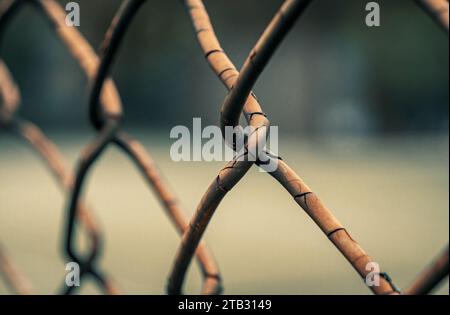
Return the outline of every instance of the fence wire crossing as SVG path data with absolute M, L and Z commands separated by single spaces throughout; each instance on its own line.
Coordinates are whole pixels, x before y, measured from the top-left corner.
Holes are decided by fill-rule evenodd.
M 222 168 L 205 192 L 191 221 L 180 206 L 175 195 L 169 188 L 151 156 L 140 142 L 121 129 L 121 122 L 123 105 L 114 82 L 110 76 L 116 55 L 126 32 L 145 0 L 124 0 L 114 17 L 104 37 L 99 56 L 77 29 L 66 25 L 64 9 L 54 0 L 3 0 L 0 4 L 0 49 L 7 26 L 24 5 L 31 5 L 49 22 L 54 32 L 67 48 L 67 52 L 76 60 L 90 82 L 89 113 L 90 121 L 97 133 L 81 154 L 75 172 L 70 171 L 56 146 L 38 126 L 18 115 L 17 110 L 21 102 L 20 91 L 0 53 L 0 128 L 27 141 L 40 156 L 57 181 L 62 191 L 68 195 L 63 245 L 64 252 L 69 260 L 80 264 L 80 277 L 94 279 L 101 291 L 107 294 L 121 294 L 119 287 L 109 274 L 98 266 L 102 250 L 102 232 L 91 208 L 83 198 L 86 177 L 110 145 L 116 146 L 132 160 L 150 187 L 154 191 L 162 206 L 182 238 L 168 278 L 167 294 L 181 294 L 187 271 L 194 256 L 196 256 L 203 278 L 202 294 L 222 294 L 222 280 L 218 266 L 202 238 L 207 226 L 224 197 L 246 174 L 254 164 L 264 169 L 267 161 L 275 161 L 279 167 L 269 173 L 293 198 L 296 203 L 306 212 L 364 280 L 370 272 L 365 266 L 374 261 L 352 237 L 348 231 L 310 188 L 282 158 L 262 149 L 266 141 L 270 123 L 252 89 L 269 61 L 296 22 L 307 10 L 313 0 L 286 0 L 262 34 L 239 71 L 222 48 L 219 40 L 216 36 L 209 16 L 201 0 L 182 0 L 194 27 L 195 35 L 208 64 L 228 91 L 220 111 L 220 125 L 224 136 L 226 126 L 238 126 L 241 113 L 254 131 L 248 136 L 244 149 L 245 156 L 258 152 L 252 159 L 237 157 Z M 403 292 L 399 289 L 386 272 L 380 272 L 380 285 L 368 287 L 375 294 L 427 294 L 449 273 L 448 246 Z M 0 273 L 13 292 L 19 294 L 28 294 L 33 292 L 31 285 L 7 254 L 4 246 L 0 246 Z M 420 7 L 426 11 L 448 35 L 448 0 L 416 0 Z M 77 249 L 76 242 L 77 233 L 86 232 L 90 241 L 90 247 L 87 254 L 83 254 Z M 72 294 L 76 288 L 63 284 L 57 294 Z M 75 229 L 79 223 L 85 229 Z M 234 149 L 238 150 L 235 143 L 231 143 Z

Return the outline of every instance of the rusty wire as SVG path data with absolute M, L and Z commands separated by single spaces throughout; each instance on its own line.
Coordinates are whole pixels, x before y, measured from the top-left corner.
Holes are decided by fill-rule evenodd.
M 2 276 L 7 285 L 15 294 L 22 295 L 29 295 L 32 291 L 32 286 L 29 280 L 23 275 L 22 271 L 18 269 L 17 265 L 12 261 L 10 257 L 7 253 L 5 248 L 0 243 L 0 276 Z
M 69 257 L 81 265 L 81 276 L 92 275 L 99 283 L 104 283 L 104 277 L 93 264 L 98 255 L 98 250 L 91 250 L 85 259 L 76 249 L 74 242 L 74 228 L 77 215 L 80 216 L 80 195 L 84 177 L 90 166 L 99 156 L 103 149 L 109 142 L 113 142 L 131 157 L 145 178 L 154 190 L 167 213 L 181 234 L 188 225 L 188 219 L 180 207 L 176 198 L 165 183 L 151 157 L 140 143 L 123 132 L 115 133 L 118 129 L 118 125 L 121 108 L 121 102 L 112 80 L 100 76 L 103 71 L 109 71 L 111 61 L 115 54 L 114 39 L 110 47 L 110 38 L 120 38 L 113 30 L 119 21 L 119 29 L 122 33 L 128 26 L 131 19 L 124 22 L 121 17 L 131 8 L 138 2 L 134 1 L 124 2 L 106 36 L 104 57 L 100 66 L 98 58 L 83 37 L 74 29 L 66 26 L 64 22 L 64 12 L 54 0 L 36 0 L 31 3 L 36 5 L 52 23 L 56 31 L 68 48 L 73 57 L 79 62 L 89 79 L 98 78 L 95 80 L 92 100 L 108 110 L 104 112 L 108 118 L 112 118 L 114 123 L 109 124 L 96 140 L 85 151 L 80 163 L 73 187 L 70 192 L 71 196 L 65 242 L 65 249 Z M 202 272 L 205 279 L 202 293 L 207 294 L 217 293 L 221 291 L 219 270 L 211 254 L 203 242 L 197 251 L 197 255 Z M 63 288 L 64 293 L 71 293 L 74 287 Z M 12 2 L 11 9 L 18 6 Z M 94 115 L 95 111 L 91 111 L 91 119 Z M 98 67 L 100 75 L 96 75 Z M 18 0 L 17 4 L 24 1 Z M 96 103 L 91 107 L 97 107 Z
M 60 186 L 65 193 L 72 189 L 73 177 L 56 146 L 35 124 L 22 118 L 16 114 L 20 101 L 20 93 L 18 88 L 4 63 L 0 59 L 0 86 L 2 101 L 0 112 L 0 123 L 3 128 L 17 135 L 26 140 L 45 162 Z M 79 208 L 79 215 L 88 233 L 90 242 L 90 252 L 100 252 L 102 241 L 100 231 L 90 209 L 88 209 L 84 203 L 80 203 Z M 17 1 L 8 1 L 0 12 L 0 34 L 3 34 L 7 23 L 17 11 L 26 1 L 21 0 Z M 95 277 L 101 284 L 101 288 L 107 293 L 113 294 L 119 292 L 112 280 L 107 275 L 101 275 L 98 270 Z M 18 284 L 20 282 L 10 280 L 9 283 L 15 286 L 16 291 L 22 293 L 29 293 L 29 291 L 22 290 Z M 18 270 L 14 273 L 17 274 Z
M 210 66 L 229 91 L 222 106 L 220 123 L 223 134 L 226 126 L 235 126 L 239 124 L 239 118 L 242 112 L 250 125 L 257 130 L 261 128 L 267 129 L 269 123 L 256 98 L 251 90 L 278 46 L 282 41 L 295 22 L 311 1 L 307 0 L 286 0 L 256 44 L 245 61 L 240 73 L 236 69 L 223 50 L 215 34 L 207 12 L 201 0 L 184 0 L 185 4 L 193 23 L 197 39 Z M 280 157 L 272 157 L 269 153 L 266 157 L 278 159 L 278 166 L 275 171 L 269 173 L 291 194 L 294 199 L 308 214 L 360 275 L 364 280 L 369 273 L 366 267 L 372 260 L 317 196 Z M 243 177 L 252 165 L 250 161 L 239 161 L 235 159 L 229 163 L 222 169 L 204 194 L 191 221 L 190 228 L 184 235 L 175 259 L 169 279 L 167 290 L 168 294 L 180 294 L 186 273 L 196 247 L 213 215 L 223 198 Z M 379 285 L 369 287 L 376 294 L 396 294 L 401 293 L 386 273 L 382 271 Z M 257 137 L 256 141 L 262 140 Z
M 3 101 L 0 110 L 0 118 L 3 125 L 25 138 L 43 157 L 70 196 L 67 214 L 64 248 L 69 257 L 81 265 L 81 276 L 93 276 L 107 293 L 118 292 L 96 264 L 99 255 L 100 235 L 91 213 L 83 205 L 81 197 L 86 176 L 94 163 L 98 161 L 107 146 L 114 144 L 132 159 L 156 194 L 177 229 L 183 236 L 171 273 L 167 289 L 169 294 L 180 294 L 188 266 L 196 253 L 204 278 L 202 294 L 217 294 L 221 292 L 221 279 L 217 265 L 201 239 L 208 224 L 221 201 L 254 164 L 264 168 L 261 156 L 278 164 L 276 170 L 270 173 L 291 195 L 297 203 L 301 206 L 363 278 L 367 276 L 366 264 L 373 261 L 311 190 L 281 158 L 263 150 L 270 124 L 255 95 L 251 90 L 277 48 L 311 0 L 286 0 L 250 53 L 239 74 L 221 47 L 206 11 L 201 0 L 183 0 L 196 30 L 197 39 L 210 66 L 229 91 L 222 107 L 220 124 L 223 132 L 226 126 L 237 126 L 242 112 L 254 131 L 248 136 L 243 155 L 228 163 L 219 173 L 204 195 L 190 224 L 179 205 L 174 195 L 165 185 L 151 157 L 139 142 L 120 130 L 120 122 L 122 115 L 122 105 L 119 94 L 110 76 L 112 65 L 122 40 L 134 17 L 145 0 L 124 0 L 105 35 L 100 60 L 81 34 L 64 23 L 64 10 L 53 0 L 4 0 L 0 5 L 0 37 L 3 33 L 6 25 L 23 2 L 29 2 L 35 5 L 51 23 L 55 31 L 67 47 L 71 55 L 81 66 L 92 84 L 89 102 L 89 114 L 91 122 L 99 133 L 83 152 L 74 178 L 68 173 L 56 148 L 35 125 L 18 118 L 15 111 L 20 100 L 20 95 L 4 63 L 0 61 L 0 95 Z M 448 272 L 448 248 L 437 261 L 428 268 L 405 290 L 405 294 L 428 294 Z M 27 293 L 26 282 L 18 270 L 0 247 L 0 268 L 9 283 L 17 293 Z M 415 0 L 445 30 L 448 34 L 448 0 Z M 92 247 L 88 254 L 84 256 L 75 248 L 75 227 L 79 219 L 90 231 Z M 380 286 L 370 288 L 377 294 L 396 294 L 400 292 L 385 272 L 381 272 Z M 247 158 L 254 146 L 258 148 L 256 162 Z M 65 288 L 62 293 L 72 293 L 72 288 Z M 237 150 L 236 144 L 232 143 L 233 148 Z
M 77 254 L 75 248 L 75 241 L 74 228 L 79 201 L 85 178 L 91 167 L 101 155 L 108 144 L 115 144 L 125 152 L 134 162 L 157 194 L 166 211 L 181 234 L 188 226 L 188 219 L 181 209 L 175 196 L 163 181 L 151 157 L 140 143 L 125 133 L 119 130 L 121 114 L 120 100 L 104 101 L 104 91 L 108 91 L 108 82 L 112 82 L 108 78 L 112 63 L 120 43 L 134 16 L 144 1 L 124 1 L 115 16 L 106 34 L 102 45 L 103 49 L 102 56 L 95 75 L 89 105 L 91 122 L 99 131 L 99 136 L 85 149 L 78 166 L 74 187 L 70 197 L 67 222 L 67 231 L 65 244 L 68 255 L 83 266 L 83 274 L 88 274 L 97 257 L 94 253 L 83 260 Z M 219 270 L 212 255 L 207 249 L 205 244 L 201 244 L 197 251 L 197 255 L 204 280 L 202 294 L 213 294 L 221 291 Z M 116 93 L 106 93 L 110 97 Z
M 285 1 L 247 58 L 239 75 L 232 63 L 226 56 L 214 34 L 208 15 L 201 0 L 186 1 L 186 6 L 194 23 L 198 39 L 204 51 L 205 56 L 219 77 L 228 71 L 234 74 L 227 77 L 227 87 L 229 91 L 221 111 L 221 128 L 224 134 L 225 126 L 229 125 L 233 127 L 238 125 L 241 112 L 245 108 L 245 116 L 250 124 L 257 130 L 261 128 L 267 128 L 269 123 L 254 95 L 251 90 L 273 53 L 311 1 L 295 0 L 289 0 Z M 347 231 L 311 190 L 282 159 L 275 157 L 270 158 L 277 159 L 278 167 L 270 174 L 293 196 L 295 201 L 306 211 L 327 236 L 349 261 L 364 279 L 370 271 L 365 269 L 367 264 L 373 261 L 351 237 Z M 168 294 L 180 294 L 184 277 L 197 244 L 205 230 L 220 202 L 225 196 L 249 170 L 253 163 L 247 160 L 239 161 L 235 159 L 226 165 L 219 173 L 204 195 L 191 222 L 190 228 L 184 236 L 169 279 Z M 396 292 L 395 287 L 383 277 L 379 286 L 370 287 L 376 294 L 388 294 Z
M 421 6 L 432 18 L 442 29 L 448 33 L 449 29 L 449 0 L 415 0 L 415 2 Z
M 2 119 L 4 129 L 26 140 L 39 155 L 53 174 L 57 182 L 64 192 L 70 191 L 72 184 L 72 174 L 69 172 L 65 162 L 56 146 L 35 124 L 20 117 L 12 112 L 7 111 L 7 106 L 1 108 L 7 113 L 12 115 L 6 120 Z M 84 203 L 80 203 L 79 215 L 89 235 L 92 251 L 99 251 L 101 244 L 101 236 L 100 231 L 91 212 Z M 111 280 L 104 276 L 101 278 L 105 285 L 105 292 L 112 293 L 116 291 Z M 2 80 L 2 85 L 7 82 L 2 74 L 7 72 L 6 66 L 0 60 L 0 76 Z M 5 95 L 3 106 L 8 103 L 6 94 L 2 94 Z
M 449 250 L 448 246 L 427 268 L 418 275 L 416 279 L 412 282 L 408 288 L 404 290 L 404 294 L 411 295 L 420 295 L 429 294 L 444 278 L 448 276 L 449 272 Z

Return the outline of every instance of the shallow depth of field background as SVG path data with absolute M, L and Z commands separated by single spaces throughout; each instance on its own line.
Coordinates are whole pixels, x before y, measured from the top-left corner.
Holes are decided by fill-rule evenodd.
M 255 87 L 255 92 L 272 123 L 280 128 L 280 154 L 323 200 L 355 238 L 380 264 L 400 287 L 405 287 L 424 266 L 449 242 L 448 37 L 410 1 L 381 1 L 381 28 L 369 29 L 364 23 L 366 1 L 317 0 L 309 8 L 277 52 Z M 192 126 L 192 117 L 201 117 L 203 125 L 217 124 L 221 104 L 227 92 L 208 67 L 196 42 L 189 18 L 179 1 L 149 1 L 141 10 L 124 40 L 113 74 L 124 104 L 124 128 L 141 140 L 151 153 L 188 213 L 192 215 L 202 195 L 224 162 L 174 162 L 170 160 L 170 129 L 177 124 Z M 220 264 L 226 292 L 232 294 L 366 294 L 370 292 L 351 267 L 285 190 L 269 176 L 254 168 L 222 202 L 206 233 L 206 239 Z M 87 188 L 87 199 L 94 209 L 105 234 L 105 249 L 99 264 L 114 277 L 125 294 L 162 294 L 179 239 L 154 196 L 130 161 L 112 146 L 92 171 Z M 22 92 L 21 114 L 41 126 L 57 144 L 73 168 L 83 147 L 96 135 L 87 120 L 87 82 L 82 72 L 41 16 L 27 6 L 16 18 L 7 31 L 2 48 L 2 57 L 11 70 Z M 62 285 L 65 273 L 61 239 L 66 201 L 42 163 L 24 142 L 0 130 L 0 241 L 24 273 L 33 281 L 35 293 L 53 294 Z M 206 0 L 206 5 L 223 48 L 239 67 L 282 1 L 270 0 Z M 81 0 L 81 31 L 94 46 L 98 47 L 120 0 Z M 187 293 L 198 293 L 200 286 L 198 267 L 192 264 L 186 284 Z M 436 293 L 449 294 L 447 279 Z M 80 292 L 95 293 L 97 288 L 89 284 Z M 0 280 L 0 294 L 10 293 Z

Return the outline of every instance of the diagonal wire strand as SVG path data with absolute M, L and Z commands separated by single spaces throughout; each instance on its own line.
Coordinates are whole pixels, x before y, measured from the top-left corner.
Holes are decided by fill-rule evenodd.
M 215 35 L 208 15 L 201 0 L 187 0 L 185 3 L 194 25 L 198 40 L 211 67 L 230 91 L 221 110 L 221 126 L 223 132 L 227 124 L 237 125 L 242 108 L 252 126 L 258 126 L 258 122 L 249 118 L 256 118 L 263 122 L 260 126 L 268 126 L 268 121 L 264 115 L 251 116 L 247 114 L 255 112 L 259 114 L 263 112 L 251 89 L 274 52 L 296 20 L 306 8 L 310 1 L 285 1 L 251 52 L 239 74 L 221 47 Z M 184 235 L 173 265 L 167 290 L 169 294 L 180 294 L 185 275 L 195 249 L 215 211 L 223 198 L 246 173 L 253 163 L 246 161 L 232 161 L 225 166 L 210 186 L 204 195 L 191 222 L 190 229 Z M 278 163 L 276 171 L 269 173 L 284 186 L 351 263 L 364 279 L 369 272 L 365 269 L 366 263 L 373 261 L 352 238 L 333 215 L 318 199 L 285 162 L 275 157 Z M 374 292 L 382 294 L 395 292 L 393 286 L 382 278 L 378 287 L 370 287 Z M 230 72 L 229 76 L 223 77 L 225 72 Z
M 449 4 L 448 0 L 414 0 L 418 5 L 422 7 L 441 28 L 448 34 L 449 30 Z
M 15 117 L 13 112 L 9 120 L 3 120 L 4 128 L 28 142 L 34 150 L 42 159 L 47 165 L 63 192 L 67 192 L 71 190 L 73 176 L 69 171 L 62 156 L 55 145 L 35 124 L 19 117 Z M 79 216 L 89 236 L 90 240 L 91 250 L 98 252 L 101 247 L 101 233 L 90 209 L 82 202 L 79 206 Z M 109 278 L 102 281 L 108 284 L 108 287 L 103 287 L 106 293 L 113 294 L 119 292 L 113 283 Z M 6 67 L 1 61 L 0 63 L 0 78 Z M 12 79 L 6 80 L 5 81 L 4 76 L 0 82 L 1 87 L 7 82 L 12 82 Z
M 162 181 L 162 177 L 152 159 L 139 142 L 120 130 L 122 108 L 119 94 L 109 74 L 123 37 L 135 15 L 145 0 L 124 0 L 105 36 L 102 48 L 102 59 L 98 58 L 95 52 L 81 34 L 73 28 L 67 27 L 64 22 L 65 12 L 54 0 L 4 0 L 0 5 L 0 38 L 7 24 L 25 1 L 34 4 L 46 17 L 93 84 L 89 102 L 90 120 L 99 133 L 83 153 L 78 166 L 75 181 L 67 171 L 57 149 L 36 125 L 14 115 L 20 100 L 20 95 L 5 65 L 0 61 L 0 94 L 2 101 L 0 108 L 0 124 L 26 139 L 45 160 L 63 188 L 71 193 L 68 210 L 65 246 L 68 256 L 81 264 L 82 277 L 93 277 L 107 293 L 117 292 L 107 276 L 96 266 L 101 240 L 95 221 L 80 199 L 83 191 L 83 184 L 89 171 L 110 144 L 115 144 L 131 158 L 155 192 L 178 231 L 183 235 L 168 284 L 168 293 L 179 294 L 188 268 L 194 254 L 197 256 L 204 279 L 202 292 L 206 294 L 221 293 L 221 277 L 216 263 L 201 238 L 215 211 L 226 194 L 242 179 L 254 163 L 265 169 L 266 161 L 278 163 L 275 171 L 269 172 L 291 195 L 364 279 L 368 274 L 367 264 L 373 261 L 340 223 L 304 182 L 281 158 L 263 150 L 268 133 L 269 121 L 251 90 L 279 45 L 311 0 L 286 0 L 250 53 L 239 73 L 221 47 L 201 0 L 184 0 L 194 25 L 198 41 L 210 66 L 229 91 L 222 107 L 220 124 L 224 135 L 227 126 L 237 126 L 242 112 L 253 130 L 243 148 L 238 148 L 236 142 L 229 143 L 235 150 L 242 149 L 241 153 L 221 170 L 202 198 L 196 213 L 190 223 L 180 208 L 174 195 Z M 448 272 L 448 248 L 437 261 L 422 273 L 404 293 L 408 294 L 427 294 Z M 444 30 L 448 33 L 448 0 L 415 0 Z M 81 219 L 91 237 L 92 247 L 88 255 L 81 255 L 75 248 L 75 227 L 77 219 Z M 7 280 L 17 292 L 24 291 L 16 280 L 22 277 L 0 247 L 0 269 L 6 270 Z M 379 287 L 370 287 L 377 294 L 395 294 L 399 291 L 385 272 L 380 272 L 381 279 Z M 67 294 L 74 292 L 73 287 L 64 287 L 62 291 Z
M 271 22 L 249 55 L 239 75 L 235 68 L 222 49 L 215 35 L 207 13 L 201 0 L 184 0 L 189 12 L 201 47 L 210 66 L 230 91 L 226 98 L 221 110 L 221 126 L 223 134 L 226 126 L 230 125 L 234 126 L 238 125 L 241 112 L 248 118 L 248 114 L 253 112 L 263 113 L 251 90 L 265 66 L 278 46 L 310 1 L 286 1 Z M 297 203 L 302 207 L 333 243 L 361 276 L 364 280 L 370 272 L 366 267 L 372 260 L 329 210 L 300 178 L 284 161 L 280 159 L 276 170 L 270 173 L 294 198 Z M 225 195 L 245 174 L 251 165 L 247 163 L 242 167 L 235 167 L 243 164 L 233 161 L 223 169 L 204 195 L 192 220 L 191 229 L 184 235 L 169 278 L 168 293 L 173 294 L 180 294 L 182 284 L 196 244 L 200 239 L 220 202 Z M 380 285 L 370 287 L 375 294 L 393 294 L 399 292 L 388 276 L 381 278 Z
M 120 100 L 117 100 L 118 94 L 114 91 L 106 94 L 117 98 L 112 100 L 103 98 L 104 91 L 113 88 L 112 81 L 108 77 L 113 61 L 122 39 L 134 16 L 144 1 L 124 1 L 112 22 L 106 34 L 103 44 L 103 54 L 95 74 L 86 70 L 89 79 L 94 79 L 90 102 L 90 116 L 92 124 L 100 131 L 100 135 L 85 151 L 78 167 L 76 183 L 69 204 L 69 214 L 67 222 L 66 249 L 72 258 L 80 259 L 74 251 L 74 231 L 73 227 L 76 216 L 76 205 L 81 194 L 84 180 L 91 166 L 101 155 L 105 147 L 112 142 L 120 147 L 136 164 L 155 191 L 172 220 L 180 233 L 184 231 L 188 224 L 188 219 L 179 206 L 177 200 L 164 182 L 150 156 L 138 142 L 123 132 L 118 132 L 121 113 Z M 197 251 L 197 255 L 204 279 L 202 292 L 206 294 L 215 294 L 221 291 L 219 270 L 212 256 L 203 242 Z M 85 61 L 90 50 L 84 48 L 83 53 L 73 53 L 74 57 L 82 64 L 94 64 Z M 89 271 L 89 266 L 93 264 L 96 257 L 92 255 L 82 262 L 85 272 Z M 77 47 L 76 42 L 81 39 L 66 35 L 64 40 L 69 41 L 68 47 Z M 50 17 L 56 8 L 43 5 L 51 2 L 41 1 L 40 4 Z M 65 27 L 60 19 L 53 17 L 53 21 L 59 29 L 60 34 Z
M 422 295 L 429 294 L 444 278 L 448 276 L 449 272 L 449 250 L 448 246 L 426 269 L 422 271 L 404 292 L 404 294 L 409 295 Z

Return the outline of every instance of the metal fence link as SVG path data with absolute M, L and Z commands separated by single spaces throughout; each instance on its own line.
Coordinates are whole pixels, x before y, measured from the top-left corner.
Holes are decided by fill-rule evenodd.
M 123 132 L 114 133 L 118 128 L 118 124 L 113 124 L 93 144 L 86 149 L 80 163 L 74 184 L 70 191 L 71 199 L 66 231 L 65 248 L 67 255 L 74 261 L 81 265 L 81 277 L 90 275 L 106 288 L 108 293 L 116 293 L 103 274 L 93 265 L 100 251 L 92 249 L 86 258 L 81 256 L 75 248 L 74 237 L 74 230 L 76 218 L 82 214 L 79 203 L 79 199 L 84 177 L 89 167 L 98 157 L 103 147 L 107 144 L 107 140 L 121 148 L 134 162 L 157 195 L 164 208 L 179 232 L 182 233 L 188 225 L 188 219 L 181 208 L 174 193 L 168 188 L 152 158 L 140 143 Z M 93 50 L 76 29 L 66 26 L 64 10 L 53 0 L 27 0 L 38 7 L 52 23 L 56 32 L 66 45 L 72 55 L 79 63 L 89 79 L 95 78 L 100 61 Z M 197 251 L 200 266 L 205 279 L 202 293 L 207 294 L 220 293 L 220 274 L 213 257 L 203 242 Z M 100 104 L 107 109 L 104 113 L 115 120 L 121 110 L 121 102 L 115 87 L 111 79 L 107 79 L 101 91 L 97 90 L 96 99 L 100 98 Z M 12 15 L 10 10 L 15 10 L 18 6 L 15 2 L 11 2 L 5 14 L 8 18 Z M 135 2 L 124 2 L 118 13 L 118 18 L 123 13 L 122 9 Z M 104 70 L 108 71 L 109 65 L 103 62 L 99 69 L 99 73 Z M 74 287 L 63 287 L 63 293 L 72 293 Z M 129 20 L 120 26 L 122 31 L 128 27 Z M 101 82 L 98 88 L 102 88 L 105 77 L 94 82 Z M 115 54 L 105 53 L 106 61 Z M 111 30 L 115 24 L 116 18 L 106 36 L 107 40 Z M 17 0 L 18 4 L 26 1 Z M 104 46 L 108 52 L 108 45 Z
M 251 90 L 269 60 L 290 29 L 311 1 L 307 0 L 286 0 L 268 26 L 248 56 L 239 74 L 221 47 L 216 37 L 208 15 L 201 0 L 184 0 L 185 4 L 192 20 L 197 37 L 206 59 L 213 70 L 229 91 L 221 110 L 221 118 L 220 123 L 223 134 L 226 126 L 237 126 L 242 112 L 250 125 L 254 127 L 254 133 L 249 136 L 248 144 L 264 147 L 265 131 L 262 137 L 257 134 L 261 129 L 265 130 L 270 124 Z M 366 266 L 373 261 L 329 210 L 291 168 L 280 157 L 271 157 L 270 153 L 266 153 L 266 157 L 279 159 L 277 169 L 270 173 L 292 196 L 297 203 L 303 208 L 360 275 L 365 280 L 370 271 Z M 225 195 L 241 180 L 252 165 L 248 160 L 240 161 L 236 159 L 225 166 L 219 173 L 201 199 L 189 229 L 184 235 L 169 278 L 169 284 L 167 290 L 168 294 L 180 294 L 186 272 L 195 249 L 214 213 Z M 396 294 L 400 293 L 389 276 L 381 277 L 379 285 L 369 287 L 376 294 Z
M 55 144 L 49 139 L 45 135 L 36 125 L 22 118 L 16 114 L 20 101 L 20 93 L 9 72 L 5 64 L 0 60 L 0 87 L 2 99 L 2 104 L 0 112 L 0 122 L 2 127 L 26 140 L 42 158 L 64 192 L 68 192 L 72 189 L 73 181 L 73 177 Z M 80 203 L 79 208 L 79 215 L 89 235 L 91 250 L 93 252 L 99 252 L 101 245 L 101 234 L 93 216 L 92 211 L 88 209 L 84 203 Z M 17 11 L 21 5 L 27 1 L 10 1 L 7 6 L 3 6 L 6 10 L 0 11 L 0 34 L 3 34 L 6 23 Z M 105 275 L 98 274 L 97 276 L 102 288 L 105 292 L 113 294 L 118 292 L 118 290 L 110 279 Z M 16 289 L 22 293 L 26 291 Z M 47 0 L 46 3 L 51 3 Z
M 81 153 L 75 173 L 70 172 L 56 146 L 35 124 L 20 117 L 17 112 L 20 102 L 20 92 L 7 66 L 0 57 L 0 129 L 13 133 L 26 140 L 42 158 L 62 189 L 68 196 L 63 245 L 66 256 L 81 267 L 80 278 L 92 277 L 104 293 L 117 295 L 120 291 L 115 283 L 98 265 L 103 242 L 101 232 L 92 211 L 82 200 L 86 178 L 95 163 L 99 161 L 108 146 L 115 145 L 133 162 L 156 195 L 165 211 L 182 238 L 172 266 L 167 286 L 167 294 L 181 294 L 184 281 L 192 258 L 196 255 L 203 277 L 202 294 L 221 294 L 222 282 L 218 266 L 202 239 L 203 234 L 223 198 L 247 173 L 254 164 L 264 169 L 267 161 L 277 163 L 277 168 L 269 173 L 293 197 L 295 202 L 306 212 L 364 280 L 370 272 L 366 266 L 373 261 L 319 198 L 285 161 L 264 148 L 269 134 L 270 123 L 252 89 L 265 67 L 300 16 L 306 11 L 312 0 L 285 0 L 249 54 L 242 68 L 239 72 L 221 46 L 216 36 L 209 16 L 201 0 L 182 0 L 194 27 L 196 37 L 206 61 L 228 92 L 221 109 L 220 125 L 224 136 L 226 126 L 237 127 L 242 113 L 252 131 L 247 137 L 243 148 L 239 148 L 236 142 L 228 143 L 236 152 L 243 149 L 243 153 L 225 165 L 214 179 L 200 201 L 193 217 L 190 221 L 180 206 L 174 193 L 169 189 L 151 156 L 141 143 L 123 131 L 121 125 L 123 110 L 120 95 L 111 77 L 113 64 L 126 32 L 145 0 L 124 0 L 115 15 L 105 35 L 101 48 L 100 57 L 77 29 L 66 25 L 64 9 L 54 0 L 3 0 L 0 4 L 0 47 L 8 24 L 23 4 L 29 4 L 42 14 L 84 72 L 92 87 L 89 99 L 89 119 L 97 134 Z M 448 273 L 448 248 L 401 293 L 386 272 L 380 272 L 380 282 L 378 286 L 368 286 L 376 294 L 428 294 Z M 0 273 L 14 293 L 27 294 L 31 292 L 31 284 L 8 256 L 4 247 L 0 246 Z M 435 21 L 448 34 L 449 25 L 447 0 L 415 0 Z M 82 254 L 76 247 L 77 226 L 80 222 L 89 236 L 90 246 L 87 254 Z M 63 286 L 59 293 L 68 294 L 74 293 L 77 287 Z

